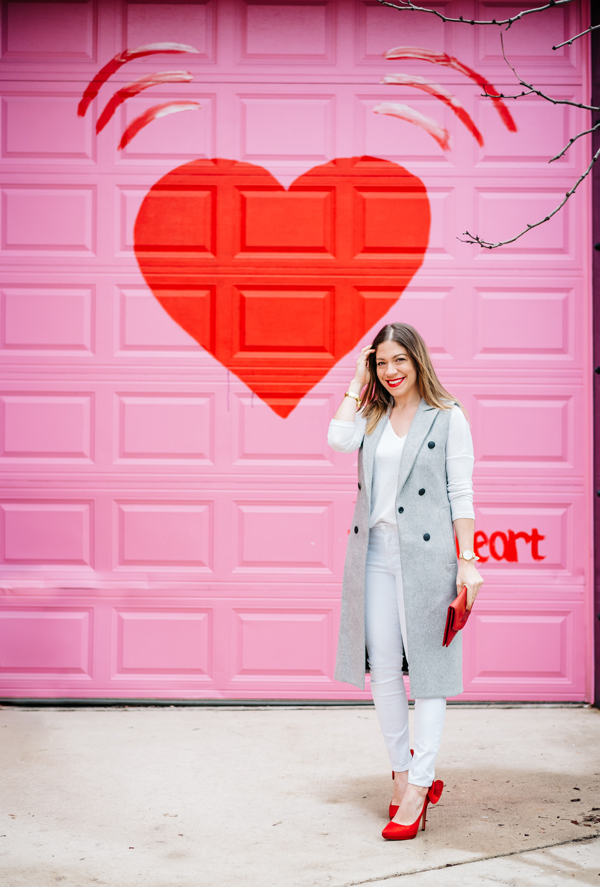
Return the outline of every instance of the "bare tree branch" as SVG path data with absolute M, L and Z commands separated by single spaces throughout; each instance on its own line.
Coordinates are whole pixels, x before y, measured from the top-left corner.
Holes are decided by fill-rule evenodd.
M 567 105 L 589 111 L 600 111 L 600 107 L 576 102 L 565 99 L 557 99 L 526 83 L 519 78 L 520 83 L 528 87 L 527 89 L 517 94 L 506 94 L 501 92 L 496 95 L 485 92 L 481 93 L 482 96 L 490 98 L 514 99 L 518 99 L 528 95 L 534 94 L 555 105 Z
M 543 92 L 521 78 L 514 66 L 507 58 L 504 43 L 503 33 L 500 33 L 500 38 L 503 58 L 513 73 L 519 84 L 525 87 L 529 91 L 513 96 L 501 96 L 504 98 L 519 98 L 523 95 L 534 94 L 555 105 L 565 104 L 585 110 L 592 111 L 600 111 L 600 107 L 579 103 L 564 99 L 556 99 Z
M 600 156 L 600 148 L 599 148 L 588 167 L 575 183 L 571 189 L 566 193 L 564 198 L 558 206 L 544 218 L 532 224 L 527 224 L 526 228 L 514 237 L 503 241 L 493 242 L 486 241 L 478 236 L 466 231 L 463 233 L 468 239 L 456 238 L 462 242 L 470 244 L 477 244 L 483 248 L 490 249 L 494 249 L 514 242 L 533 229 L 547 222 L 560 211 L 591 171 L 594 165 Z
M 390 0 L 377 0 L 382 5 L 401 11 L 425 12 L 433 15 L 445 22 L 478 25 L 495 25 L 499 27 L 505 26 L 504 30 L 508 30 L 512 24 L 527 15 L 544 11 L 551 8 L 568 5 L 573 0 L 550 0 L 545 5 L 531 9 L 523 10 L 514 16 L 501 20 L 485 20 L 465 19 L 462 15 L 457 18 L 446 16 L 434 9 L 418 6 L 411 0 L 399 0 L 395 3 Z M 487 241 L 478 235 L 474 235 L 467 231 L 463 232 L 466 239 L 458 238 L 462 242 L 478 245 L 482 248 L 491 250 L 513 243 L 535 228 L 547 222 L 561 210 L 576 191 L 581 183 L 585 180 L 600 157 L 600 148 L 593 156 L 589 165 L 566 194 L 560 204 L 546 216 L 534 223 L 528 223 L 522 231 L 510 239 L 495 242 Z M 533 94 L 554 105 L 565 105 L 591 112 L 600 112 L 600 107 L 564 99 L 554 98 L 523 79 L 517 72 L 514 66 L 507 58 L 502 30 L 500 37 L 503 58 L 523 90 L 516 94 L 499 93 L 495 95 L 484 90 L 483 96 L 492 99 L 518 99 Z M 591 128 L 581 131 L 571 138 L 562 150 L 548 161 L 550 163 L 565 155 L 572 145 L 583 136 L 592 134 L 600 129 L 600 121 L 596 121 Z M 551 48 L 556 50 L 575 41 L 599 28 L 600 24 L 596 24 Z
M 480 20 L 464 18 L 463 16 L 455 17 L 446 16 L 436 10 L 430 8 L 417 6 L 412 0 L 401 0 L 397 3 L 390 2 L 390 0 L 378 0 L 379 4 L 401 11 L 410 11 L 430 13 L 445 22 L 454 23 L 460 23 L 472 25 L 494 25 L 500 27 L 506 25 L 506 31 L 510 28 L 512 24 L 527 15 L 544 11 L 548 9 L 568 4 L 574 0 L 550 0 L 546 5 L 528 10 L 523 10 L 516 15 L 505 19 Z M 591 26 L 580 33 L 552 47 L 555 51 L 564 46 L 570 46 L 574 41 L 600 27 L 600 23 Z
M 551 158 L 548 162 L 550 163 L 558 159 L 565 154 L 576 140 L 585 135 L 591 134 L 600 128 L 600 120 L 591 128 L 587 130 L 583 131 L 579 133 L 575 136 L 571 138 L 565 147 L 558 154 Z
M 534 93 L 533 89 L 529 90 L 524 90 L 520 93 L 516 94 L 499 93 L 499 96 L 504 99 L 517 99 Z M 484 97 L 492 98 L 492 94 L 485 92 L 480 94 Z
M 494 249 L 515 242 L 531 230 L 547 222 L 560 211 L 591 171 L 594 165 L 600 156 L 600 149 L 597 150 L 587 168 L 575 183 L 558 206 L 544 218 L 534 223 L 528 223 L 525 229 L 512 238 L 494 243 L 483 239 L 477 235 L 473 235 L 467 231 L 463 232 L 468 239 L 456 238 L 463 242 L 471 244 L 476 244 L 483 248 Z M 520 95 L 535 94 L 554 104 L 568 104 L 591 111 L 600 111 L 599 107 L 583 105 L 566 100 L 557 100 L 543 93 L 522 79 L 506 56 L 503 34 L 500 34 L 503 58 L 521 85 L 526 87 L 529 92 L 524 92 Z M 562 151 L 549 160 L 550 163 L 564 155 L 576 140 L 582 136 L 593 132 L 600 128 L 600 120 L 590 130 L 582 131 L 572 138 Z M 522 96 L 511 96 L 516 99 Z
M 598 28 L 600 28 L 600 24 L 596 24 L 591 26 L 582 32 L 567 40 L 559 44 L 552 46 L 553 51 L 566 45 L 569 46 L 576 40 L 585 35 Z
M 524 10 L 513 16 L 502 20 L 493 19 L 491 20 L 484 20 L 466 19 L 462 16 L 457 17 L 452 17 L 446 16 L 436 10 L 430 8 L 417 6 L 412 0 L 401 0 L 397 3 L 389 2 L 389 0 L 377 0 L 381 5 L 393 8 L 399 11 L 408 11 L 423 12 L 431 14 L 441 19 L 442 21 L 452 23 L 461 23 L 473 25 L 495 25 L 500 27 L 506 25 L 506 31 L 510 28 L 512 24 L 527 15 L 543 11 L 551 8 L 564 6 L 574 1 L 572 0 L 550 0 L 545 5 L 532 9 Z M 577 35 L 573 40 L 577 39 L 581 35 Z

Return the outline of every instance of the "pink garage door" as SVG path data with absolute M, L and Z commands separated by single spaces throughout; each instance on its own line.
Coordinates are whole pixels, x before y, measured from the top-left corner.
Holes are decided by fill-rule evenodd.
M 407 45 L 454 56 L 504 91 L 515 84 L 501 57 L 497 31 L 444 25 L 433 17 L 399 14 L 371 0 L 211 0 L 186 4 L 91 0 L 34 3 L 5 0 L 2 24 L 2 167 L 0 356 L 2 360 L 0 694 L 13 697 L 367 698 L 332 679 L 344 551 L 355 495 L 355 461 L 326 448 L 327 424 L 352 374 L 355 351 L 387 320 L 408 320 L 425 334 L 443 381 L 469 410 L 476 447 L 477 540 L 486 582 L 465 638 L 465 699 L 591 699 L 591 467 L 589 197 L 584 187 L 557 218 L 501 251 L 485 252 L 456 239 L 466 228 L 494 239 L 512 234 L 554 207 L 584 166 L 588 148 L 583 139 L 550 167 L 547 162 L 586 121 L 576 110 L 532 97 L 509 105 L 515 126 L 461 71 L 421 61 L 383 60 L 385 50 Z M 585 42 L 553 52 L 550 47 L 585 28 L 587 6 L 575 2 L 514 25 L 506 45 L 516 69 L 557 96 L 585 100 L 590 92 Z M 383 75 L 411 73 L 428 78 L 457 96 L 480 133 L 481 141 L 436 97 L 403 84 L 380 84 Z M 196 52 L 121 57 L 76 112 L 86 85 L 117 53 L 157 43 L 186 44 Z M 399 102 L 438 122 L 435 133 L 373 110 L 384 102 Z M 451 14 L 499 17 L 516 9 L 513 3 L 450 3 L 439 6 Z M 188 71 L 133 95 L 110 100 L 124 85 L 160 71 Z M 184 102 L 134 133 L 129 126 L 153 106 Z

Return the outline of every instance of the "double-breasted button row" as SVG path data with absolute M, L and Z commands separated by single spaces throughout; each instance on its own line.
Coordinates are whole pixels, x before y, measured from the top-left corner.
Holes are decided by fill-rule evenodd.
M 423 488 L 418 491 L 420 496 L 422 496 L 425 494 L 426 490 Z M 404 507 L 400 506 L 397 511 L 401 514 L 404 512 Z
M 429 533 L 425 533 L 423 536 L 424 541 L 429 541 L 431 537 Z M 355 534 L 358 534 L 359 530 L 358 526 L 355 526 L 354 529 Z M 399 512 L 401 512 L 402 513 L 404 509 L 403 508 L 399 508 Z
M 429 533 L 425 533 L 423 536 L 424 541 L 429 541 L 431 537 Z M 397 511 L 401 514 L 404 512 L 404 507 L 400 506 Z
M 434 441 L 428 441 L 428 449 L 434 449 L 436 445 Z M 423 540 L 427 542 L 431 538 L 429 533 L 425 533 L 423 536 Z M 418 492 L 420 497 L 421 496 L 425 495 L 426 491 L 423 487 Z

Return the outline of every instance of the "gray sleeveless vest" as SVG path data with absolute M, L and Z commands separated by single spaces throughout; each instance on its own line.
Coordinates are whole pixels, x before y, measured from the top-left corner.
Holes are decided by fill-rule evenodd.
M 406 618 L 411 697 L 449 697 L 462 693 L 462 639 L 459 632 L 448 648 L 441 646 L 448 605 L 456 596 L 457 558 L 448 496 L 445 457 L 451 410 L 438 410 L 421 400 L 408 434 L 401 457 L 396 495 L 396 515 L 399 538 Z M 358 472 L 358 495 L 349 537 L 343 578 L 341 616 L 335 678 L 363 689 L 365 685 L 365 628 L 364 605 L 366 559 L 368 546 L 371 493 L 375 452 L 385 424 L 382 419 L 371 435 L 366 435 L 359 451 Z

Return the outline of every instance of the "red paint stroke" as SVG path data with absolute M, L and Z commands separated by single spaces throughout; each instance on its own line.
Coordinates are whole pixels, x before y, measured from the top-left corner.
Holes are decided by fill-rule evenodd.
M 499 93 L 491 83 L 475 71 L 462 63 L 455 58 L 448 55 L 417 47 L 397 47 L 384 53 L 384 59 L 412 59 L 425 61 L 451 68 L 465 75 L 482 88 L 490 97 L 503 122 L 509 131 L 516 132 L 517 127 L 508 109 L 500 97 Z
M 422 77 L 402 74 L 385 75 L 380 82 L 386 84 L 398 84 L 417 88 L 433 96 L 441 101 L 451 109 L 474 137 L 480 146 L 484 145 L 483 137 L 470 116 L 453 94 L 440 85 L 431 82 Z
M 117 149 L 122 150 L 138 134 L 140 130 L 155 120 L 173 113 L 188 110 L 198 110 L 202 107 L 199 103 L 190 101 L 174 101 L 156 105 L 152 107 L 134 119 L 124 132 L 119 145 Z
M 377 105 L 373 108 L 374 113 L 377 113 L 396 117 L 418 126 L 428 132 L 438 143 L 443 150 L 449 150 L 451 145 L 451 138 L 449 132 L 439 123 L 404 104 L 388 102 L 384 102 Z
M 132 60 L 155 54 L 166 53 L 166 54 L 185 53 L 199 54 L 198 50 L 191 46 L 177 43 L 156 43 L 139 47 L 131 50 L 127 49 L 117 55 L 112 59 L 97 73 L 84 92 L 78 107 L 78 116 L 84 116 L 89 106 L 98 94 L 101 87 L 121 66 Z
M 190 82 L 194 77 L 190 72 L 182 71 L 171 71 L 151 74 L 138 79 L 117 91 L 108 102 L 96 124 L 96 134 L 100 133 L 112 117 L 118 107 L 128 99 L 137 95 L 144 90 L 153 86 L 168 83 Z

